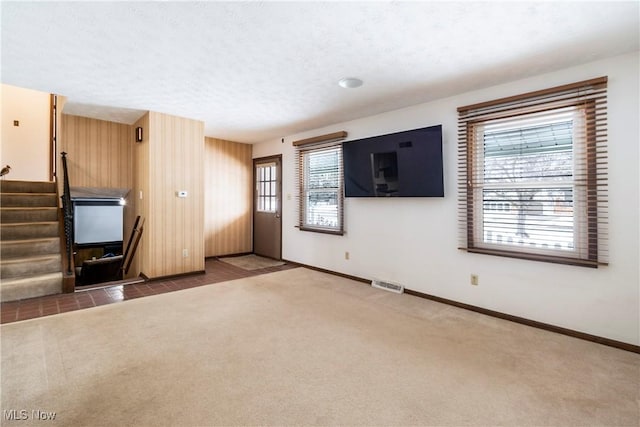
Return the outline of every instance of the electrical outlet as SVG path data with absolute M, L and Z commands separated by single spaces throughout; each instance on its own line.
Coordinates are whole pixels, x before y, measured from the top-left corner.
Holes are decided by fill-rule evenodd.
M 189 256 L 188 251 L 188 249 L 183 249 L 182 256 L 185 258 Z
M 345 251 L 345 256 L 344 254 L 345 260 L 349 260 L 350 259 L 350 255 L 348 251 Z
M 478 286 L 479 282 L 479 278 L 477 274 L 471 274 L 470 279 L 470 284 L 474 286 Z

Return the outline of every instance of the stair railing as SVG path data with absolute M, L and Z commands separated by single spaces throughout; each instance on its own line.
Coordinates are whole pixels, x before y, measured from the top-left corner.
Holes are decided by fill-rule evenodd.
M 66 152 L 61 153 L 62 158 L 63 176 L 63 195 L 61 196 L 63 213 L 64 226 L 64 230 L 66 242 L 67 270 L 67 275 L 72 275 L 72 243 L 73 221 L 73 212 L 70 193 L 70 189 L 67 164 Z

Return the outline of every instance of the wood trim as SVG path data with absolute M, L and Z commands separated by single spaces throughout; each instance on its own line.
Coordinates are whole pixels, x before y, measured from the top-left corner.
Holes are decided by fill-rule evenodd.
M 330 270 L 305 264 L 283 259 L 282 261 L 299 267 L 303 267 L 308 269 L 325 273 L 340 277 L 349 279 L 370 285 L 371 284 L 371 280 L 364 279 L 359 277 L 337 272 Z
M 469 183 L 472 183 L 475 171 L 474 167 L 475 163 L 475 129 L 472 124 L 467 123 L 466 140 L 466 169 L 467 173 L 466 178 L 466 210 L 467 232 L 467 244 L 471 246 L 475 246 L 474 225 L 475 218 L 474 217 L 474 187 Z
M 57 179 L 59 172 L 62 168 L 62 162 L 60 154 L 64 150 L 65 139 L 64 130 L 63 115 L 62 111 L 67 100 L 66 97 L 59 95 L 55 95 L 56 122 L 56 139 L 54 156 L 53 160 L 55 164 L 54 169 L 55 180 L 57 183 L 58 190 L 61 194 L 63 191 L 63 179 Z M 61 199 L 58 199 L 58 206 L 61 207 Z
M 571 265 L 583 267 L 596 268 L 600 266 L 607 266 L 609 263 L 574 258 L 562 257 L 554 255 L 533 254 L 529 252 L 509 251 L 504 251 L 489 249 L 474 247 L 462 247 L 458 249 L 473 253 L 505 257 L 535 261 L 546 262 L 567 265 Z
M 515 102 L 534 97 L 538 97 L 579 88 L 587 86 L 593 86 L 607 83 L 608 79 L 608 76 L 604 76 L 574 83 L 567 84 L 545 89 L 530 92 L 518 95 L 511 96 L 489 101 L 458 107 L 456 111 L 461 112 L 489 107 L 500 104 Z
M 75 292 L 77 293 L 91 290 L 107 288 L 118 286 L 136 284 L 145 282 L 145 279 L 142 277 L 133 278 L 120 280 L 108 282 L 103 282 L 91 285 L 80 286 L 76 288 Z
M 149 136 L 150 118 L 150 114 L 147 112 L 131 126 L 130 139 L 134 140 L 134 127 L 141 127 L 148 130 L 143 132 L 143 142 L 139 143 L 132 143 L 132 165 L 133 169 L 132 178 L 132 195 L 131 199 L 132 215 L 137 215 L 144 216 L 149 223 L 154 219 L 150 212 L 150 198 L 146 196 L 151 195 L 151 185 L 149 180 L 150 172 L 150 141 Z M 149 257 L 150 249 L 146 249 L 148 237 L 141 240 L 138 253 L 133 258 L 132 270 L 129 277 L 133 277 L 139 275 L 149 264 Z M 141 191 L 143 194 L 143 199 L 139 198 Z
M 297 199 L 295 205 L 297 209 L 297 227 L 303 226 L 304 222 L 304 214 L 305 210 L 304 207 L 305 203 L 304 186 L 305 177 L 304 168 L 304 151 L 299 148 L 295 149 L 296 159 L 296 172 L 295 181 L 296 195 Z
M 640 354 L 640 346 L 593 335 L 561 327 L 520 317 L 503 313 L 496 311 L 443 298 L 411 290 L 405 289 L 405 293 L 422 298 L 446 304 L 494 317 L 553 332 L 572 337 L 605 345 Z
M 586 145 L 586 163 L 587 179 L 586 196 L 587 206 L 586 210 L 587 220 L 587 231 L 586 235 L 588 252 L 587 259 L 597 262 L 599 253 L 598 248 L 599 242 L 598 235 L 598 217 L 599 193 L 598 185 L 602 184 L 597 175 L 603 171 L 598 166 L 598 151 L 597 134 L 598 130 L 596 125 L 597 115 L 597 106 L 595 100 L 589 100 L 584 108 L 585 115 Z
M 156 277 L 150 277 L 144 274 L 145 273 L 140 273 L 140 277 L 142 277 L 145 282 L 152 282 L 165 280 L 181 278 L 198 275 L 202 275 L 206 274 L 206 270 L 198 270 L 196 271 L 183 273 Z
M 134 236 L 139 225 L 142 217 L 138 215 L 135 220 L 130 237 L 129 238 L 126 245 L 126 248 L 123 253 L 123 266 L 127 264 L 127 260 L 130 256 L 129 252 L 130 252 L 133 241 Z M 137 241 L 136 244 L 137 246 Z
M 612 347 L 631 352 L 640 354 L 640 346 L 619 341 L 549 324 L 484 308 L 416 291 L 405 288 L 404 293 L 409 295 L 418 297 L 449 305 L 497 318 L 556 333 Z M 288 263 L 313 270 L 322 272 L 364 283 L 371 284 L 370 280 L 308 265 L 287 260 L 282 260 Z
M 307 148 L 301 147 L 296 147 L 295 151 L 297 164 L 295 180 L 297 197 L 297 211 L 298 221 L 296 227 L 302 231 L 306 231 L 337 235 L 342 235 L 346 234 L 345 230 L 344 217 L 344 159 L 341 143 L 335 143 L 318 144 L 314 144 Z M 339 223 L 339 228 L 329 229 L 305 224 L 305 216 L 307 200 L 305 190 L 307 182 L 305 158 L 313 153 L 328 151 L 333 151 L 337 151 L 338 157 L 338 183 L 337 192 Z
M 325 142 L 335 141 L 346 138 L 349 134 L 345 131 L 341 131 L 332 133 L 318 136 L 304 139 L 291 142 L 294 147 L 295 146 Z
M 56 174 L 55 167 L 57 159 L 56 158 L 56 141 L 57 125 L 56 121 L 57 117 L 56 110 L 56 100 L 54 94 L 50 94 L 50 140 L 49 138 L 50 143 L 49 180 L 53 182 Z
M 302 231 L 312 232 L 326 234 L 342 236 L 345 234 L 344 230 L 334 230 L 336 231 L 331 230 L 316 228 L 307 227 L 299 226 L 294 227 L 297 228 Z
M 253 252 L 240 252 L 242 253 L 237 253 L 221 255 L 209 256 L 206 257 L 205 260 L 211 259 L 214 260 L 218 260 L 222 258 L 228 258 L 245 256 L 253 254 Z
M 145 220 L 142 216 L 137 216 L 135 223 L 132 230 L 131 235 L 128 241 L 126 249 L 124 253 L 122 268 L 122 277 L 125 277 L 129 271 L 134 258 L 144 230 L 144 224 Z
M 76 281 L 75 274 L 69 276 L 63 273 L 63 277 L 62 292 L 65 293 L 71 293 L 75 292 L 75 279 Z

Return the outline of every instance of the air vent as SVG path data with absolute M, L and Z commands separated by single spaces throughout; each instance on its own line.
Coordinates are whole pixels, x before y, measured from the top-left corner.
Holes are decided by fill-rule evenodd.
M 390 282 L 373 279 L 371 283 L 372 287 L 373 287 L 385 290 L 396 293 L 403 293 L 404 289 L 402 285 Z

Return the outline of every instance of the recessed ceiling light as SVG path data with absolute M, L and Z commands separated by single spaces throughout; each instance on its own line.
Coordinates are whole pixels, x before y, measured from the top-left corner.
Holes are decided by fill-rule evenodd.
M 340 87 L 347 88 L 355 88 L 359 87 L 363 85 L 363 81 L 362 80 L 357 78 L 349 77 L 350 78 L 345 78 L 341 79 L 338 83 Z

